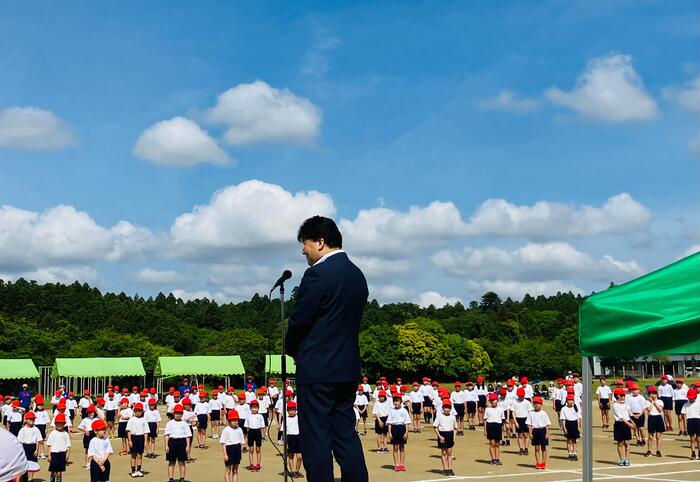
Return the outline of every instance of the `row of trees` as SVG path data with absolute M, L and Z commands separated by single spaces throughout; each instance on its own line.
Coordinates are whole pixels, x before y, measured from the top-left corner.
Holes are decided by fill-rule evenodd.
M 264 369 L 264 353 L 280 351 L 279 301 L 256 295 L 248 302 L 221 304 L 205 299 L 186 302 L 163 294 L 146 299 L 138 295 L 104 293 L 86 284 L 39 284 L 21 279 L 13 283 L 0 281 L 0 352 L 3 357 L 31 358 L 39 365 L 50 365 L 56 357 L 120 356 L 141 356 L 148 371 L 153 369 L 159 356 L 198 354 L 202 355 L 239 354 L 250 373 L 261 375 Z M 365 371 L 371 377 L 382 375 L 410 378 L 426 374 L 438 379 L 468 379 L 480 374 L 501 379 L 514 374 L 527 374 L 533 377 L 553 377 L 581 365 L 578 352 L 577 311 L 582 298 L 568 292 L 549 297 L 526 295 L 521 301 L 503 300 L 491 292 L 466 307 L 460 304 L 438 308 L 423 308 L 411 303 L 381 305 L 376 301 L 368 302 L 361 326 L 360 347 Z M 288 313 L 293 313 L 296 289 L 285 307 Z

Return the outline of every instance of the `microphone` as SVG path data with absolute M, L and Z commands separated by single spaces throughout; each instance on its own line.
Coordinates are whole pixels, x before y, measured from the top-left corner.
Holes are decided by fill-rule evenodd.
M 289 270 L 285 270 L 282 274 L 282 276 L 278 279 L 274 285 L 271 290 L 271 292 L 275 290 L 277 288 L 283 285 L 283 283 L 292 277 L 292 272 Z

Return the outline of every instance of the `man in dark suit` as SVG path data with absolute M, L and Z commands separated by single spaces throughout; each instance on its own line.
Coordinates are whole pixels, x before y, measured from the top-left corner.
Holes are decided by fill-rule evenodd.
M 303 252 L 309 265 L 300 283 L 293 314 L 289 319 L 286 347 L 288 353 L 295 358 L 301 450 L 308 480 L 312 482 L 333 482 L 333 455 L 340 466 L 342 482 L 367 482 L 368 476 L 361 443 L 355 429 L 355 416 L 353 408 L 357 384 L 360 376 L 359 335 L 360 323 L 368 296 L 368 288 L 364 275 L 348 258 L 342 249 L 342 237 L 334 221 L 319 215 L 306 220 L 299 229 L 298 241 L 303 243 Z

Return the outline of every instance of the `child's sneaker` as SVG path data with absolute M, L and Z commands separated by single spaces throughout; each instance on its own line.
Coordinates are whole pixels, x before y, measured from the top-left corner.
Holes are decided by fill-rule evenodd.
M 618 462 L 618 466 L 625 466 L 625 462 L 624 459 L 622 459 Z
M 630 466 L 631 464 L 630 465 L 630 461 L 629 459 L 625 459 L 625 466 Z
M 399 465 L 395 465 L 394 468 L 395 472 L 399 472 L 401 470 Z

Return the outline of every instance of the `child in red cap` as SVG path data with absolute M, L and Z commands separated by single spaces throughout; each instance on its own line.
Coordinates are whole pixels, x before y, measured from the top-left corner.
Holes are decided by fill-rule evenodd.
M 632 429 L 636 429 L 636 425 L 632 421 L 632 412 L 625 402 L 626 392 L 625 388 L 616 388 L 613 392 L 615 399 L 613 406 L 613 416 L 615 421 L 613 427 L 614 439 L 617 444 L 617 450 L 620 460 L 618 463 L 619 466 L 630 466 L 629 455 L 629 442 L 631 439 Z
M 357 390 L 354 405 L 354 409 L 356 417 L 356 424 L 355 428 L 358 433 L 363 436 L 366 435 L 367 429 L 367 414 L 368 416 L 367 407 L 368 409 L 367 399 L 364 393 L 364 386 L 360 383 Z M 363 431 L 359 433 L 359 426 L 360 420 L 362 420 L 363 426 Z
M 464 435 L 463 429 L 464 427 L 464 418 L 466 411 L 466 392 L 462 391 L 462 385 L 460 381 L 456 381 L 454 384 L 454 391 L 451 393 L 450 398 L 451 403 L 456 413 L 456 417 L 458 425 L 457 434 L 459 437 Z
M 159 423 L 161 422 L 162 418 L 157 407 L 157 401 L 152 398 L 148 400 L 148 410 L 145 411 L 144 418 L 148 424 L 149 432 L 147 436 L 146 451 L 145 457 L 150 458 L 156 458 L 155 451 L 156 437 L 157 439 L 159 428 Z
M 50 482 L 62 482 L 62 474 L 66 469 L 67 462 L 69 461 L 71 443 L 69 433 L 65 430 L 67 419 L 64 413 L 59 413 L 54 418 L 52 422 L 56 430 L 52 430 L 47 439 L 47 446 L 49 450 L 48 463 L 49 461 Z
M 452 406 L 450 401 L 446 400 L 442 406 L 442 412 L 437 415 L 433 425 L 438 441 L 438 446 L 441 450 L 441 459 L 443 470 L 443 475 L 449 476 L 454 475 L 452 453 L 452 449 L 454 445 L 454 440 L 456 432 L 457 424 L 455 415 L 452 415 Z
M 580 437 L 580 434 L 582 426 L 582 416 L 581 412 L 575 404 L 575 395 L 571 394 L 572 395 L 567 395 L 566 404 L 561 410 L 559 415 L 560 419 L 563 423 L 564 431 L 567 443 L 567 449 L 569 453 L 568 460 L 573 461 L 578 461 L 577 452 L 577 442 Z
M 380 390 L 378 393 L 378 397 L 373 406 L 373 414 L 375 418 L 375 433 L 377 437 L 376 441 L 377 445 L 377 453 L 388 453 L 387 444 L 386 442 L 388 430 L 386 423 L 391 405 L 388 401 L 386 391 Z
M 662 435 L 666 430 L 666 422 L 664 413 L 665 407 L 664 402 L 658 398 L 658 390 L 656 386 L 651 386 L 648 388 L 649 398 L 644 411 L 648 414 L 648 446 L 645 456 L 652 456 L 652 449 L 654 442 L 656 446 L 655 454 L 658 458 L 662 456 L 660 449 Z
M 127 424 L 129 420 L 133 415 L 133 410 L 129 406 L 129 399 L 126 397 L 122 397 L 117 415 L 118 423 L 117 435 L 122 440 L 122 450 L 120 451 L 120 455 L 127 455 L 129 447 L 127 429 Z
M 9 430 L 13 435 L 17 436 L 23 424 L 23 420 L 24 408 L 20 406 L 20 400 L 13 400 L 11 404 L 12 409 L 9 415 Z
M 106 435 L 107 431 L 107 425 L 103 420 L 99 419 L 93 422 L 92 429 L 95 434 L 88 447 L 87 454 L 90 460 L 89 467 L 90 468 L 91 482 L 105 482 L 109 481 L 111 468 L 109 457 L 113 450 L 110 442 Z
M 168 462 L 168 471 L 169 481 L 173 482 L 174 471 L 176 461 L 179 467 L 180 482 L 184 482 L 186 473 L 186 463 L 190 454 L 192 434 L 188 423 L 183 420 L 183 415 L 184 409 L 182 405 L 178 404 L 173 407 L 173 419 L 169 421 L 165 426 L 164 435 L 166 458 Z
M 133 416 L 128 421 L 126 429 L 128 436 L 131 470 L 132 470 L 131 477 L 143 477 L 141 470 L 143 459 L 143 454 L 145 450 L 145 440 L 146 436 L 149 432 L 149 426 L 143 415 L 145 408 L 141 402 L 136 402 L 133 407 Z
M 519 455 L 529 455 L 529 444 L 530 440 L 529 433 L 529 428 L 526 422 L 528 414 L 533 410 L 533 406 L 531 402 L 525 398 L 526 394 L 525 388 L 521 386 L 516 391 L 517 398 L 511 402 L 511 408 L 515 419 L 518 447 L 519 445 Z
M 685 416 L 682 412 L 682 409 L 688 400 L 687 395 L 689 388 L 684 382 L 684 378 L 675 378 L 675 386 L 673 391 L 674 409 L 678 419 L 679 427 L 678 435 L 688 435 L 687 430 L 687 420 Z
M 484 412 L 484 433 L 489 443 L 489 448 L 492 465 L 502 465 L 500 458 L 500 446 L 503 436 L 503 423 L 505 416 L 502 408 L 499 404 L 498 395 L 492 392 L 488 396 L 488 401 L 489 405 Z
M 410 404 L 413 423 L 413 433 L 421 433 L 421 425 L 420 418 L 423 411 L 423 396 L 420 391 L 420 384 L 417 382 L 413 382 L 412 389 L 409 393 L 409 400 Z
M 408 427 L 411 423 L 410 415 L 402 403 L 402 397 L 400 393 L 396 392 L 392 395 L 393 406 L 389 411 L 386 422 L 388 429 L 389 442 L 393 447 L 394 471 L 405 471 L 405 445 L 408 440 Z
M 257 399 L 252 399 L 249 404 L 250 408 L 250 413 L 246 420 L 246 428 L 248 429 L 247 440 L 249 455 L 249 470 L 257 472 L 261 470 L 261 453 L 262 441 L 265 437 L 266 428 L 264 418 L 259 412 L 259 403 Z
M 212 438 L 216 440 L 220 437 L 221 428 L 221 424 L 220 422 L 224 407 L 223 404 L 223 400 L 222 400 L 218 389 L 214 389 L 216 390 L 212 390 L 211 399 L 209 400 L 211 428 Z
M 477 376 L 476 381 L 475 388 L 478 398 L 478 414 L 479 426 L 484 426 L 484 412 L 487 406 L 487 399 L 489 391 L 485 384 L 485 380 L 483 376 Z
M 601 411 L 602 429 L 606 429 L 610 427 L 609 422 L 610 400 L 612 393 L 612 389 L 607 384 L 606 378 L 604 376 L 599 378 L 599 385 L 596 390 L 596 394 L 600 411 Z
M 96 415 L 96 410 L 94 405 L 89 405 L 86 409 L 86 416 L 81 421 L 78 427 L 78 431 L 83 432 L 83 443 L 85 463 L 85 468 L 88 469 L 90 468 L 89 458 L 87 454 L 90 441 L 94 438 L 94 433 L 92 429 L 92 425 L 95 420 L 97 420 Z
M 682 414 L 686 416 L 688 434 L 690 438 L 691 458 L 693 460 L 700 460 L 700 404 L 697 400 L 698 391 L 694 388 L 690 388 L 687 393 L 687 398 L 688 400 L 682 408 Z
M 529 413 L 526 422 L 529 427 L 532 446 L 535 448 L 536 468 L 543 470 L 547 468 L 547 448 L 549 439 L 549 435 L 548 431 L 551 424 L 548 414 L 542 408 L 543 400 L 540 396 L 534 397 L 532 402 L 534 410 Z
M 236 410 L 232 409 L 226 413 L 227 425 L 222 431 L 219 441 L 222 445 L 225 468 L 225 482 L 238 482 L 238 470 L 242 456 L 242 446 L 245 440 L 242 429 L 238 426 L 239 420 L 239 415 Z
M 299 438 L 299 433 L 300 435 L 297 413 L 297 403 L 291 400 L 287 406 L 288 413 L 287 416 L 287 422 L 288 428 L 283 426 L 283 430 L 287 430 L 287 449 L 289 469 L 291 477 L 296 478 L 300 478 L 304 476 L 300 473 L 301 463 L 301 452 Z
M 211 408 L 207 399 L 208 397 L 207 391 L 199 391 L 199 401 L 195 403 L 194 410 L 197 420 L 197 434 L 198 448 L 203 449 L 207 448 L 206 441 L 206 436 L 211 412 Z
M 17 436 L 18 441 L 22 444 L 27 460 L 30 461 L 37 462 L 40 445 L 43 440 L 43 436 L 39 430 L 34 424 L 36 417 L 33 411 L 28 411 L 24 416 L 24 425 L 20 430 Z M 32 480 L 34 473 L 29 471 L 28 476 L 28 480 Z

